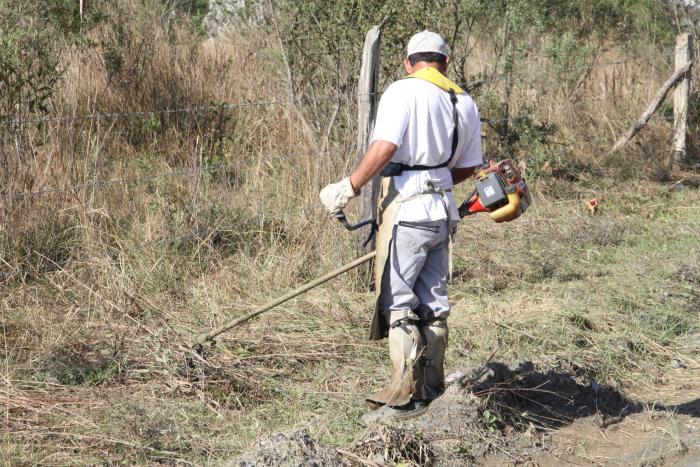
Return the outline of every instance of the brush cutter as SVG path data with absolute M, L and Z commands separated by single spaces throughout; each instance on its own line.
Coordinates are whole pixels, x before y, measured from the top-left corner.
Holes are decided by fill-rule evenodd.
M 492 220 L 498 223 L 511 221 L 519 217 L 526 211 L 531 203 L 531 195 L 519 169 L 515 166 L 511 160 L 506 159 L 497 163 L 489 160 L 475 176 L 475 188 L 471 195 L 458 207 L 461 218 L 481 212 L 486 212 Z
M 526 211 L 531 203 L 531 195 L 523 177 L 517 166 L 511 160 L 507 159 L 496 163 L 491 160 L 485 163 L 475 177 L 475 189 L 458 208 L 461 218 L 481 212 L 488 213 L 490 218 L 498 223 L 511 221 L 519 217 Z M 349 231 L 353 231 L 367 225 L 371 225 L 371 229 L 364 246 L 371 240 L 377 228 L 375 219 L 369 219 L 353 224 L 349 223 L 344 213 L 340 211 L 335 215 L 339 222 Z
M 517 218 L 526 211 L 531 202 L 529 191 L 519 170 L 509 159 L 496 163 L 490 161 L 484 165 L 476 177 L 476 189 L 459 208 L 460 216 L 464 217 L 480 212 L 485 212 L 489 213 L 490 218 L 497 222 L 506 222 Z M 203 352 L 203 344 L 208 341 L 212 341 L 218 335 L 244 323 L 265 312 L 289 300 L 371 260 L 376 256 L 376 252 L 371 252 L 333 271 L 278 298 L 263 306 L 232 320 L 213 330 L 201 334 L 196 337 L 192 346 L 199 355 Z M 336 214 L 337 219 L 348 231 L 353 231 L 370 224 L 370 233 L 365 243 L 365 247 L 373 237 L 377 228 L 376 219 L 369 219 L 353 224 L 348 221 L 345 215 L 342 211 Z

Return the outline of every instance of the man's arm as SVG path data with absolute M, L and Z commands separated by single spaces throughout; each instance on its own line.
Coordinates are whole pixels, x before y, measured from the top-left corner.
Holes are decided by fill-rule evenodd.
M 359 165 L 350 177 L 351 183 L 356 193 L 359 193 L 362 187 L 381 171 L 382 169 L 390 160 L 398 146 L 388 141 L 380 140 L 375 140 L 365 154 Z
M 478 166 L 463 168 L 455 168 L 451 169 L 452 180 L 454 185 L 456 185 L 462 182 L 474 174 Z
M 322 189 L 319 195 L 323 204 L 330 214 L 336 214 L 342 210 L 347 204 L 350 199 L 360 194 L 361 188 L 375 176 L 390 160 L 398 146 L 385 140 L 376 140 L 370 146 L 357 168 L 350 177 L 345 178 L 339 182 L 328 185 Z

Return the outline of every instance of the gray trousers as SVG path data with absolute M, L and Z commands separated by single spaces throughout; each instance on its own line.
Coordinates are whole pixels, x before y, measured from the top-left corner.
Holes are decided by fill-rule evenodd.
M 450 312 L 447 291 L 447 284 L 449 264 L 449 240 L 456 227 L 456 221 L 448 227 L 447 220 L 427 222 L 401 222 L 394 226 L 388 261 L 383 273 L 381 292 L 379 300 L 380 309 L 388 321 L 390 311 L 402 311 L 402 317 L 424 319 L 434 316 L 442 319 L 447 318 Z

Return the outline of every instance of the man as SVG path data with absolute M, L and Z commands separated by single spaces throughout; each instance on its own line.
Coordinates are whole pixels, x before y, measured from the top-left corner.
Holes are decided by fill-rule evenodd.
M 452 186 L 467 179 L 482 162 L 479 113 L 471 97 L 445 76 L 449 59 L 449 48 L 441 36 L 427 30 L 414 35 L 409 41 L 404 66 L 408 76 L 390 85 L 380 100 L 371 144 L 356 170 L 348 178 L 325 187 L 320 194 L 323 204 L 332 215 L 341 211 L 350 199 L 358 195 L 361 188 L 380 172 L 383 177 L 378 217 L 376 272 L 378 299 L 370 336 L 374 341 L 388 336 L 392 370 L 390 384 L 366 399 L 375 415 L 416 413 L 444 390 L 444 354 L 447 344 L 447 321 L 450 311 L 446 288 L 450 264 L 451 238 L 460 216 L 451 190 Z

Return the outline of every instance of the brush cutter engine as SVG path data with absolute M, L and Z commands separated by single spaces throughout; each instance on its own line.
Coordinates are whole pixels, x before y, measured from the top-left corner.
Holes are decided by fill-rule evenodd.
M 497 223 L 506 222 L 516 219 L 525 212 L 531 203 L 531 197 L 527 186 L 519 170 L 511 160 L 506 159 L 497 163 L 489 160 L 475 177 L 475 190 L 459 208 L 460 218 L 480 212 L 489 213 L 489 217 Z

